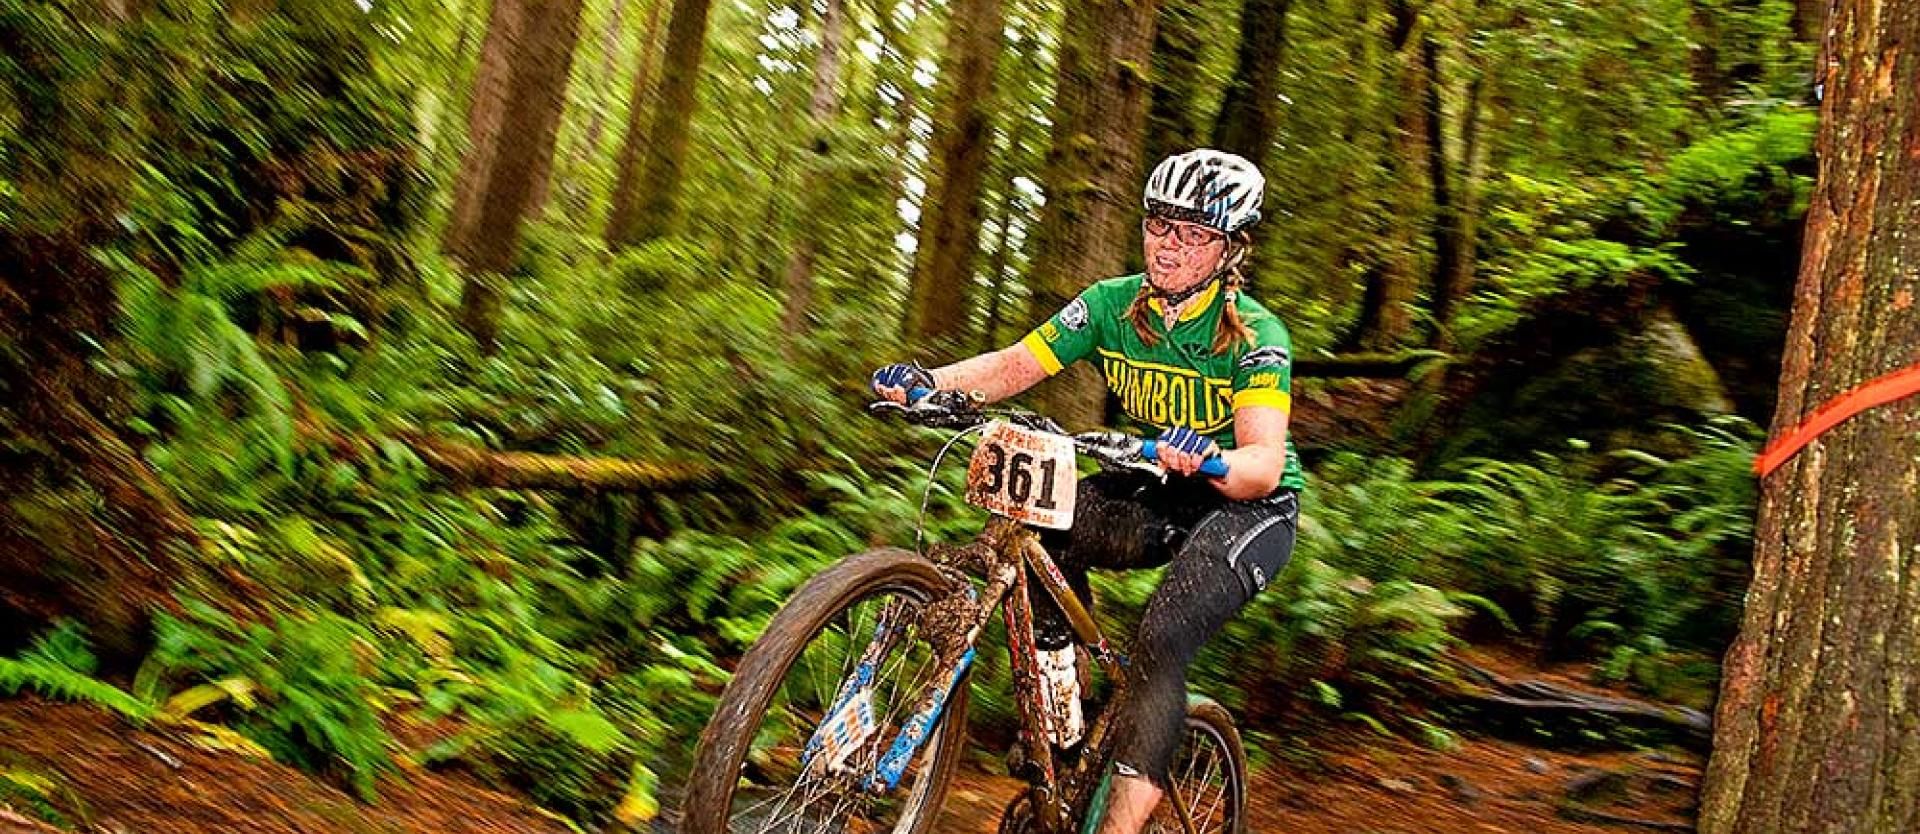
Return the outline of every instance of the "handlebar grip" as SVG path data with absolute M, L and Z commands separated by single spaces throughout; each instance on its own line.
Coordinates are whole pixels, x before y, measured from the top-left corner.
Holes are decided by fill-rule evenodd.
M 1205 460 L 1199 470 L 1200 473 L 1217 478 L 1226 476 L 1228 472 L 1228 466 L 1222 458 L 1216 456 Z M 1142 456 L 1151 461 L 1158 461 L 1157 446 L 1157 440 L 1147 439 L 1142 441 Z

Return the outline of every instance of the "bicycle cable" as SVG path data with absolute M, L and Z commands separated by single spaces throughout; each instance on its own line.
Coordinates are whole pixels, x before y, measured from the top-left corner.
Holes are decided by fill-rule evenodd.
M 932 491 L 937 482 L 937 469 L 949 450 L 968 434 L 981 431 L 992 423 L 984 422 L 977 425 L 960 430 L 947 440 L 930 465 L 926 487 L 923 491 L 923 495 L 916 524 L 915 552 L 925 557 L 925 552 L 923 547 L 925 519 Z

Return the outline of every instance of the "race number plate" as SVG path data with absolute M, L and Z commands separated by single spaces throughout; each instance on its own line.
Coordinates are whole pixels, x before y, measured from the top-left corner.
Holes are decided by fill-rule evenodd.
M 1030 525 L 1065 530 L 1072 526 L 1077 477 L 1075 449 L 1071 438 L 1027 429 L 999 421 L 988 426 L 969 464 L 967 502 Z

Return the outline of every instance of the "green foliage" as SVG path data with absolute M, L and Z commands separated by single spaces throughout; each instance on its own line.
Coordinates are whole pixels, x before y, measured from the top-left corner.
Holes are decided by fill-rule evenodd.
M 194 517 L 203 565 L 244 576 L 260 590 L 261 621 L 241 623 L 192 602 L 186 618 L 163 617 L 130 693 L 100 680 L 77 626 L 63 626 L 0 668 L 0 687 L 98 703 L 134 720 L 200 720 L 242 735 L 283 761 L 339 777 L 365 797 L 401 761 L 466 768 L 591 824 L 650 814 L 740 653 L 794 588 L 836 558 L 876 545 L 959 540 L 980 523 L 958 500 L 960 465 L 949 459 L 922 503 L 934 438 L 863 415 L 865 372 L 899 355 L 891 337 L 909 279 L 902 241 L 932 171 L 923 149 L 945 7 L 850 16 L 839 112 L 799 130 L 818 42 L 813 9 L 749 3 L 716 8 L 675 236 L 616 251 L 600 242 L 624 126 L 632 114 L 631 73 L 650 45 L 636 20 L 579 46 L 544 215 L 533 219 L 506 289 L 500 350 L 483 356 L 452 322 L 465 275 L 436 252 L 465 106 L 488 3 L 266 4 L 243 12 L 205 0 L 156 0 L 120 21 L 78 4 L 0 4 L 0 221 L 15 229 L 83 234 L 112 277 L 120 318 L 89 358 L 131 396 L 106 413 Z M 1398 705 L 1462 635 L 1522 635 L 1552 652 L 1600 657 L 1604 675 L 1659 689 L 1697 689 L 1695 658 L 1729 634 L 1751 524 L 1753 427 L 1729 422 L 1678 429 L 1680 448 L 1605 458 L 1565 450 L 1523 461 L 1470 460 L 1438 477 L 1395 457 L 1318 460 L 1295 564 L 1230 625 L 1193 676 L 1266 719 L 1298 698 L 1314 720 L 1346 720 L 1447 744 L 1446 730 Z M 1503 1 L 1423 9 L 1419 28 L 1439 45 L 1444 156 L 1461 166 L 1469 89 L 1481 85 L 1479 288 L 1457 323 L 1467 349 L 1513 327 L 1544 298 L 1637 281 L 1672 289 L 1706 276 L 1744 280 L 1740 265 L 1707 264 L 1685 234 L 1766 220 L 1775 231 L 1803 209 L 1813 112 L 1790 104 L 1807 57 L 1781 37 L 1789 3 Z M 1387 5 L 1336 0 L 1293 10 L 1276 145 L 1263 163 L 1273 185 L 1258 288 L 1310 351 L 1348 328 L 1363 278 L 1388 264 L 1431 273 L 1432 184 L 1401 142 L 1425 91 L 1399 88 L 1419 42 L 1391 51 Z M 999 66 L 984 205 L 1009 280 L 961 314 L 997 346 L 1022 332 L 1051 101 L 1060 6 L 1034 2 L 1006 10 L 1018 42 Z M 486 448 L 689 462 L 718 472 L 699 490 L 636 497 L 448 488 L 408 445 L 420 433 Z M 1207 0 L 1199 9 L 1195 123 L 1215 107 L 1236 40 L 1231 3 Z M 788 260 L 800 240 L 815 243 L 813 316 L 794 333 L 783 320 Z M 976 716 L 1007 722 L 1004 649 L 991 648 L 975 668 Z M 1157 575 L 1100 578 L 1101 600 L 1122 623 L 1138 613 Z M 18 515 L 73 513 L 77 498 L 47 493 L 8 498 Z M 589 0 L 584 33 L 610 24 L 614 2 Z M 1 767 L 0 790 L 38 789 Z
M 0 691 L 10 695 L 28 688 L 52 698 L 100 705 L 138 723 L 147 720 L 155 713 L 152 705 L 111 684 L 93 677 L 99 664 L 82 633 L 82 625 L 63 621 L 17 658 L 0 659 Z
M 146 665 L 149 682 L 249 680 L 258 699 L 232 719 L 235 727 L 281 760 L 319 771 L 340 772 L 363 799 L 373 799 L 375 778 L 392 765 L 377 705 L 387 697 L 375 683 L 382 659 L 380 644 L 368 629 L 344 618 L 325 614 L 281 618 L 272 625 L 243 625 L 205 606 L 193 606 L 193 621 L 163 616 L 156 621 L 156 646 Z

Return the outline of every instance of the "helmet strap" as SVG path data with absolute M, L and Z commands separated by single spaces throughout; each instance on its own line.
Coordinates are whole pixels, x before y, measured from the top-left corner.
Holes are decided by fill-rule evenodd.
M 1230 239 L 1227 249 L 1223 254 L 1219 265 L 1208 278 L 1179 291 L 1167 291 L 1152 282 L 1151 277 L 1146 280 L 1151 297 L 1159 300 L 1168 311 L 1202 292 L 1226 276 L 1234 273 L 1244 260 L 1244 247 Z M 1227 288 L 1229 293 L 1234 292 L 1237 288 L 1237 283 Z

